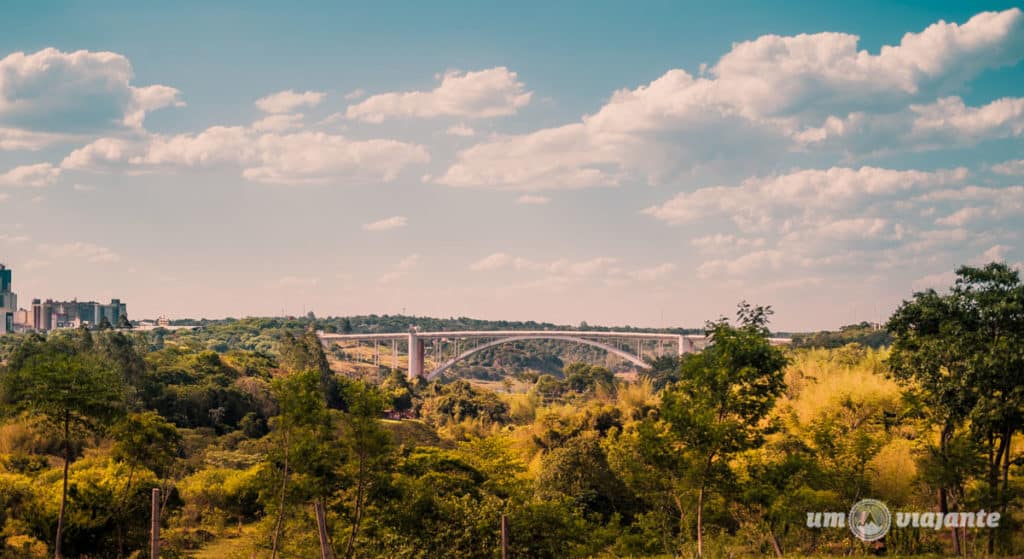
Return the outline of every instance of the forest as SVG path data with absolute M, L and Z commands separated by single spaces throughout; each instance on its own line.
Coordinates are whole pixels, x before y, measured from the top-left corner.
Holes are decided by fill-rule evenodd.
M 630 378 L 603 356 L 561 346 L 527 345 L 509 349 L 499 364 L 474 365 L 434 381 L 408 380 L 404 371 L 375 366 L 374 374 L 348 374 L 340 364 L 346 355 L 322 346 L 314 331 L 401 331 L 415 322 L 399 316 L 196 321 L 197 331 L 72 330 L 5 336 L 0 342 L 0 558 L 112 558 L 149 557 L 151 494 L 160 489 L 161 558 L 321 558 L 317 512 L 321 510 L 329 557 L 501 558 L 501 521 L 507 519 L 509 558 L 624 558 L 804 556 L 1011 556 L 1024 554 L 1024 287 L 1016 270 L 996 262 L 982 267 L 961 267 L 950 289 L 910 294 L 878 333 L 866 324 L 831 336 L 808 335 L 789 348 L 769 344 L 771 307 L 741 303 L 730 318 L 714 318 L 704 325 L 713 342 L 701 353 L 653 359 L 650 369 Z M 880 499 L 893 511 L 1000 513 L 999 528 L 897 526 L 876 542 L 863 542 L 846 529 L 809 526 L 808 514 L 846 510 L 863 498 Z M 470 323 L 470 319 L 419 319 L 425 328 L 538 328 L 536 323 Z M 499 373 L 503 382 L 481 382 Z

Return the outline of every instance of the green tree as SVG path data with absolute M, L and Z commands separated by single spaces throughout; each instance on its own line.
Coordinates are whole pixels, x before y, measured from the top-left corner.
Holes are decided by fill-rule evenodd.
M 280 479 L 272 506 L 276 508 L 276 518 L 271 536 L 273 558 L 277 558 L 282 549 L 284 520 L 290 505 L 322 498 L 330 493 L 333 485 L 335 468 L 340 460 L 339 451 L 334 429 L 334 422 L 321 389 L 320 371 L 310 370 L 273 380 L 272 390 L 280 412 L 271 421 L 274 448 L 268 455 L 270 470 Z
M 386 396 L 376 387 L 360 382 L 353 382 L 346 387 L 345 396 L 348 408 L 342 419 L 341 438 L 344 450 L 347 454 L 342 473 L 347 482 L 351 526 L 344 553 L 344 557 L 353 557 L 356 549 L 356 543 L 365 514 L 368 499 L 372 492 L 384 484 L 393 459 L 394 446 L 390 433 L 381 426 L 380 419 L 385 409 Z
M 63 452 L 63 485 L 55 539 L 55 558 L 60 559 L 67 501 L 69 467 L 74 458 L 72 451 L 73 439 L 83 433 L 96 432 L 111 424 L 123 411 L 123 391 L 119 375 L 107 364 L 91 354 L 78 352 L 73 346 L 61 340 L 49 342 L 28 341 L 30 345 L 3 374 L 3 399 L 14 409 L 30 413 L 54 428 L 60 435 Z
M 992 263 L 980 268 L 965 266 L 958 268 L 956 283 L 946 295 L 930 290 L 915 294 L 912 300 L 904 302 L 889 321 L 888 328 L 895 340 L 889 362 L 894 376 L 907 387 L 910 394 L 924 403 L 933 422 L 940 426 L 937 454 L 940 463 L 953 464 L 954 442 L 958 429 L 969 428 L 974 439 L 982 442 L 987 461 L 985 505 L 988 510 L 999 510 L 1005 517 L 1011 498 L 1009 480 L 1010 466 L 1014 462 L 1012 438 L 1024 428 L 1024 314 L 1024 287 L 1017 272 L 1005 264 Z M 947 492 L 957 489 L 943 482 L 938 495 L 940 512 L 948 511 Z M 988 552 L 994 554 L 996 531 L 989 531 Z M 956 480 L 959 476 L 952 472 L 939 479 Z
M 660 412 L 682 447 L 680 457 L 687 462 L 697 490 L 696 523 L 698 557 L 703 554 L 703 516 L 706 493 L 731 478 L 729 461 L 737 453 L 760 446 L 768 429 L 765 420 L 785 386 L 783 372 L 787 361 L 781 350 L 769 343 L 768 317 L 773 313 L 770 307 L 753 306 L 743 301 L 737 312 L 738 326 L 733 326 L 724 318 L 708 324 L 706 330 L 713 343 L 701 353 L 688 355 L 682 362 L 679 380 L 664 392 Z
M 127 501 L 133 494 L 135 475 L 139 469 L 149 469 L 159 479 L 164 479 L 182 451 L 181 445 L 182 439 L 174 424 L 165 421 L 157 412 L 149 412 L 129 414 L 111 429 L 111 436 L 114 440 L 112 456 L 115 462 L 125 464 L 128 468 L 128 473 L 121 496 L 116 505 L 118 557 L 122 557 L 124 553 L 124 534 L 127 524 L 132 520 L 128 515 L 129 509 Z M 170 493 L 164 488 L 163 495 Z

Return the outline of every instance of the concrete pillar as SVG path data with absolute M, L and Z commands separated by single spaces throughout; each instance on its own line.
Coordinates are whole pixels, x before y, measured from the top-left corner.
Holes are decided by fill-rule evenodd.
M 682 335 L 678 335 L 678 356 L 681 357 L 686 353 L 686 338 Z
M 424 341 L 420 339 L 415 331 L 410 331 L 408 338 L 409 367 L 408 374 L 408 378 L 415 379 L 424 375 Z

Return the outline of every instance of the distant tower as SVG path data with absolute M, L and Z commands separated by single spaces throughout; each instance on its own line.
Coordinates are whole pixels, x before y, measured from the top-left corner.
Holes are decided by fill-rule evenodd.
M 17 310 L 17 296 L 12 291 L 12 270 L 8 269 L 2 264 L 0 264 L 0 335 L 14 331 L 14 315 Z

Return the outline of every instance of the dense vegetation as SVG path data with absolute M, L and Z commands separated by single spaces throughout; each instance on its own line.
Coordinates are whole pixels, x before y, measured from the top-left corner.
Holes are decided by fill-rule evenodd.
M 208 325 L 199 331 L 134 333 L 78 330 L 4 338 L 5 360 L 0 375 L 0 557 L 128 557 L 147 548 L 150 489 L 162 489 L 163 557 L 319 557 L 315 504 L 323 508 L 331 547 L 336 557 L 499 557 L 499 518 L 509 518 L 511 557 L 649 557 L 956 553 L 976 556 L 1022 554 L 1021 439 L 1024 416 L 1024 285 L 1005 265 L 963 269 L 950 293 L 921 292 L 901 306 L 888 324 L 893 347 L 777 348 L 766 342 L 771 309 L 741 304 L 734 320 L 706 324 L 716 343 L 700 354 L 660 358 L 636 381 L 625 381 L 606 366 L 572 362 L 553 373 L 547 367 L 498 386 L 459 378 L 430 383 L 407 380 L 400 370 L 355 378 L 332 371 L 333 362 L 308 326 L 327 327 L 314 317 L 294 321 L 244 320 Z M 863 544 L 844 529 L 808 528 L 808 511 L 844 511 L 864 496 L 882 498 L 893 510 L 1000 511 L 1000 529 L 941 530 L 896 527 L 880 542 Z M 367 323 L 349 319 L 348 328 L 365 328 Z

